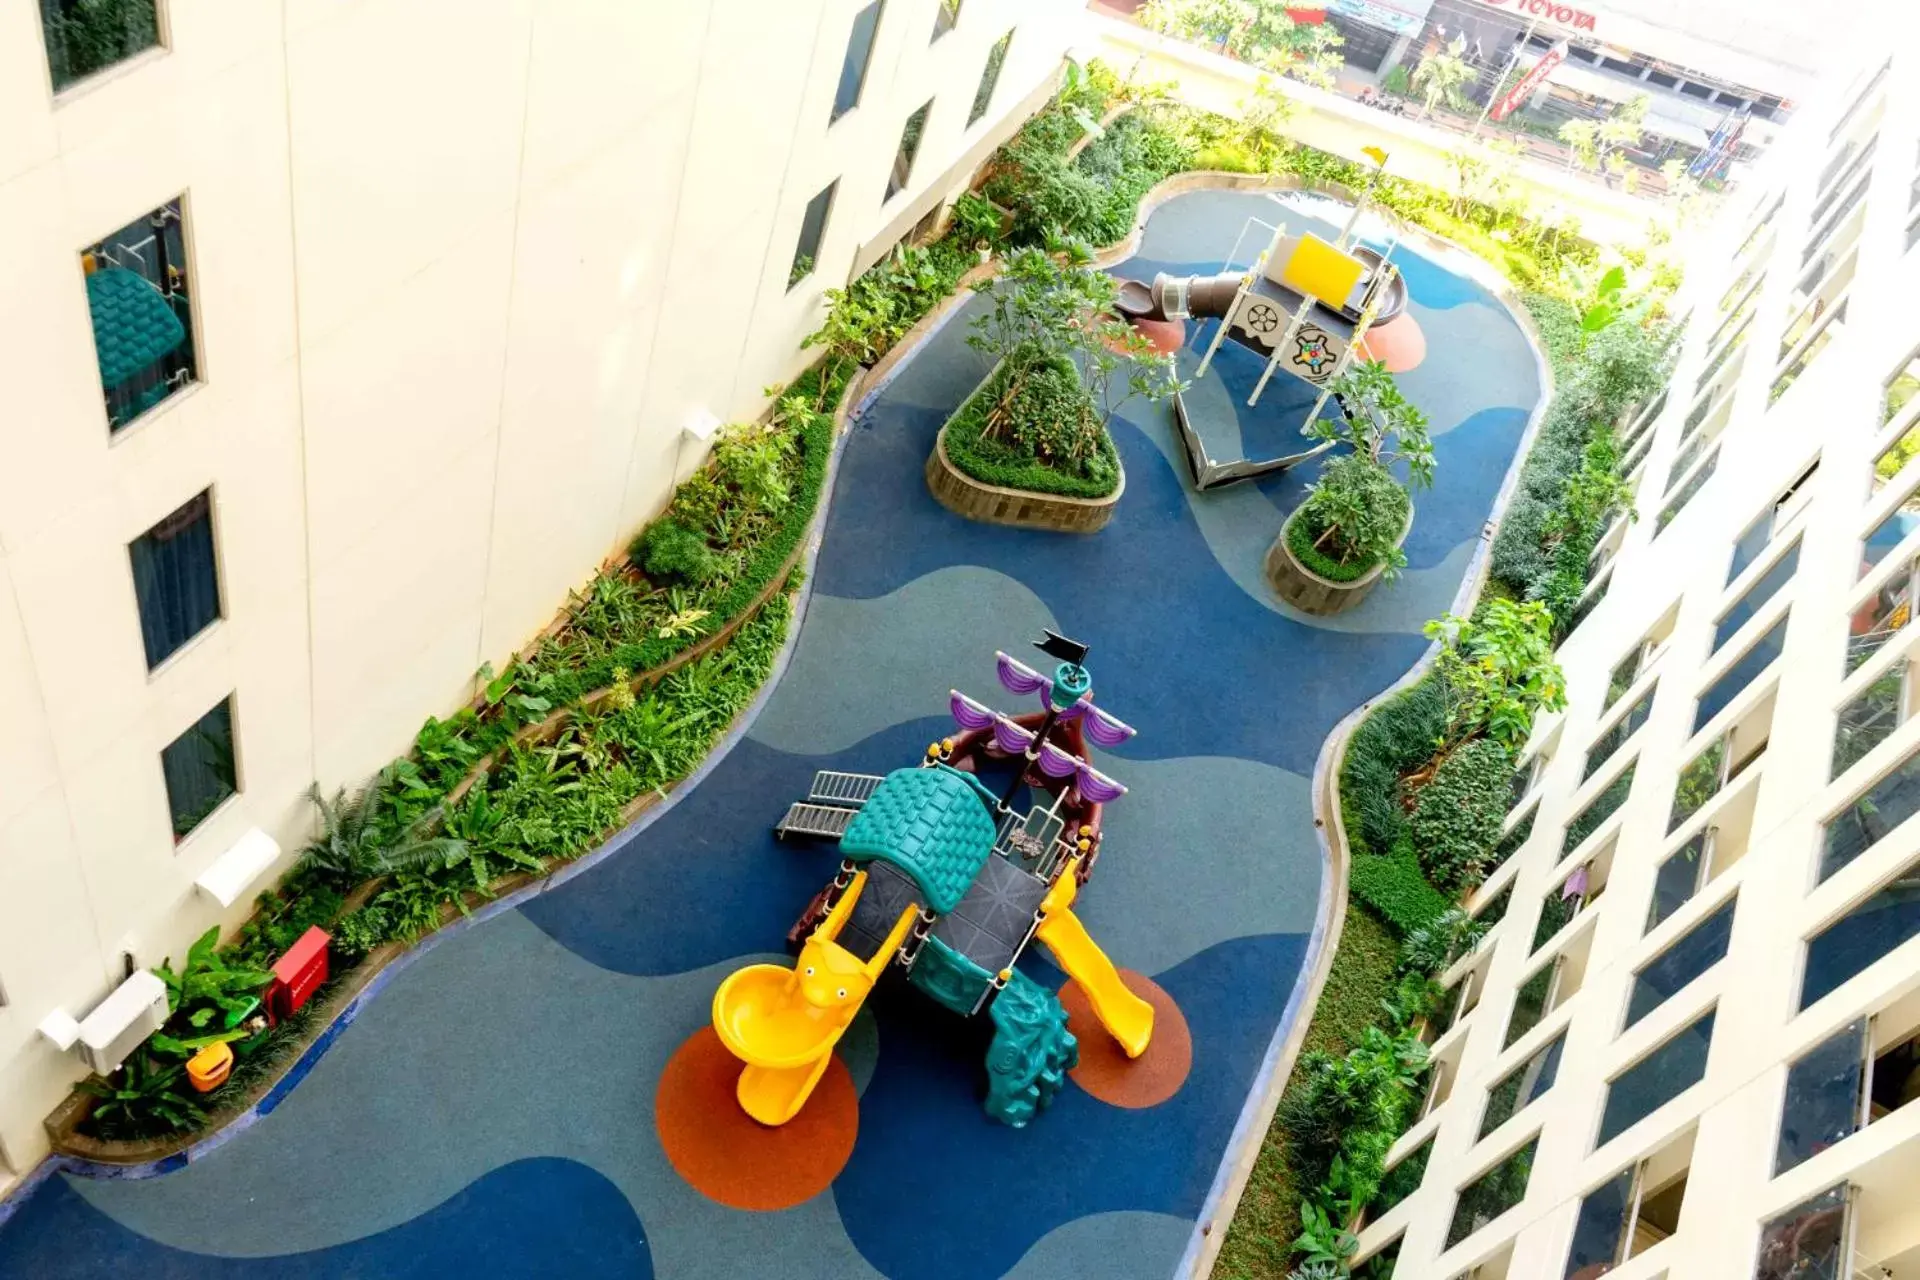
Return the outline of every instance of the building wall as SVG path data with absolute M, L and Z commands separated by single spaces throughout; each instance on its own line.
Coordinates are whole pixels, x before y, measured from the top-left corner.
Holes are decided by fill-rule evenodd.
M 1675 1234 L 1609 1274 L 1625 1280 L 1744 1280 L 1753 1275 L 1760 1223 L 1836 1184 L 1854 1185 L 1858 1266 L 1887 1263 L 1894 1280 L 1920 1275 L 1920 1210 L 1920 1106 L 1902 1108 L 1774 1178 L 1788 1064 L 1859 1016 L 1877 1014 L 1883 1034 L 1920 1024 L 1920 939 L 1909 940 L 1803 1011 L 1799 1001 L 1809 939 L 1897 877 L 1912 877 L 1920 823 L 1904 823 L 1822 883 L 1816 878 L 1825 822 L 1920 746 L 1920 719 L 1908 719 L 1864 759 L 1830 780 L 1837 707 L 1920 652 L 1920 628 L 1903 628 L 1851 679 L 1845 661 L 1853 622 L 1896 566 L 1912 560 L 1920 532 L 1863 576 L 1862 537 L 1920 481 L 1914 465 L 1870 497 L 1874 460 L 1920 416 L 1920 402 L 1886 423 L 1882 388 L 1920 347 L 1920 251 L 1911 250 L 1920 166 L 1920 87 L 1899 62 L 1829 142 L 1848 98 L 1840 82 L 1797 120 L 1775 160 L 1772 183 L 1701 238 L 1682 312 L 1692 311 L 1676 369 L 1636 477 L 1639 521 L 1619 526 L 1602 600 L 1561 646 L 1569 706 L 1536 728 L 1529 749 L 1545 766 L 1508 824 L 1535 816 L 1531 836 L 1473 897 L 1476 911 L 1512 891 L 1505 917 L 1447 979 L 1478 970 L 1486 978 L 1479 1004 L 1433 1045 L 1448 1065 L 1450 1092 L 1394 1146 L 1390 1163 L 1434 1141 L 1421 1189 L 1364 1230 L 1363 1256 L 1398 1244 L 1402 1280 L 1563 1276 L 1582 1197 L 1642 1159 L 1674 1161 L 1673 1142 L 1692 1132 L 1689 1181 Z M 1879 133 L 1859 222 L 1858 267 L 1849 292 L 1828 301 L 1834 337 L 1788 386 L 1778 349 L 1809 254 L 1820 173 L 1841 145 L 1873 135 Z M 1717 1015 L 1703 1079 L 1604 1144 L 1596 1142 L 1609 1082 L 1709 1008 Z M 1634 975 L 1727 900 L 1736 900 L 1728 954 L 1623 1032 Z M 1444 1245 L 1460 1187 L 1537 1135 L 1539 1144 L 1522 1202 L 1449 1249 Z M 1715 827 L 1729 862 L 1674 915 L 1647 929 L 1658 865 L 1704 827 Z M 1679 771 L 1734 725 L 1737 755 L 1763 740 L 1765 748 L 1690 821 L 1669 829 Z M 1551 1089 L 1483 1138 L 1478 1137 L 1488 1088 L 1564 1030 L 1565 1048 Z M 1781 617 L 1787 618 L 1782 654 L 1718 715 L 1694 732 L 1696 697 Z M 1574 868 L 1611 848 L 1611 869 L 1600 897 L 1533 951 L 1538 913 Z M 1765 267 L 1743 352 L 1702 385 L 1726 293 L 1749 264 Z M 1563 955 L 1578 989 L 1508 1049 L 1502 1045 L 1519 986 Z M 1817 460 L 1805 509 L 1784 519 L 1757 563 L 1728 583 L 1734 541 Z M 1717 620 L 1797 535 L 1798 572 L 1714 654 Z M 1589 745 L 1648 686 L 1656 689 L 1649 718 L 1591 778 L 1582 779 Z M 1631 765 L 1636 773 L 1626 802 L 1581 844 L 1562 854 L 1566 823 Z M 1669 482 L 1695 405 L 1732 396 L 1718 439 Z M 1664 648 L 1603 714 L 1611 670 L 1670 616 Z M 1663 530 L 1660 516 L 1697 468 L 1715 468 Z M 1761 212 L 1773 211 L 1748 257 L 1735 256 Z M 1716 411 L 1694 430 L 1711 434 L 1722 420 Z
M 312 829 L 306 788 L 352 785 L 406 747 L 421 722 L 466 700 L 476 668 L 508 657 L 654 512 L 701 455 L 681 428 L 703 410 L 727 421 L 759 413 L 765 389 L 798 373 L 827 289 L 948 195 L 1047 93 L 1081 16 L 1071 0 L 966 0 L 957 29 L 930 43 L 937 0 L 886 0 L 860 106 L 828 127 L 856 0 L 709 0 L 661 5 L 615 0 L 162 0 L 166 44 L 55 97 L 49 87 L 36 0 L 0 0 L 0 381 L 10 392 L 0 423 L 0 1060 L 0 1165 L 23 1171 L 46 1149 L 39 1121 L 83 1070 L 33 1030 L 56 1007 L 81 1016 L 121 977 L 124 952 L 144 967 L 179 955 L 206 926 L 244 918 L 194 894 L 193 879 L 250 827 L 296 850 Z M 83 245 L 184 194 L 201 382 L 109 439 L 78 253 Z M 212 488 L 225 618 L 150 676 L 142 652 L 126 544 L 209 484 Z M 241 793 L 174 847 L 158 750 L 231 692 Z M 805 205 L 834 178 L 840 186 L 815 273 L 789 292 L 786 282 Z M 908 191 L 881 205 L 905 117 L 932 97 L 934 105 Z M 990 112 L 966 126 L 990 46 L 1016 28 Z

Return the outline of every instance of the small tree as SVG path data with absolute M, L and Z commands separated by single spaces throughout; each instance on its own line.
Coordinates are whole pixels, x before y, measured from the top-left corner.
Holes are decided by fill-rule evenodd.
M 1442 645 L 1436 666 L 1448 695 L 1448 721 L 1427 777 L 1464 743 L 1483 734 L 1515 753 L 1525 741 L 1537 712 L 1559 710 L 1565 706 L 1564 676 L 1552 653 L 1552 614 L 1543 603 L 1492 599 L 1470 619 L 1449 614 L 1426 624 L 1425 634 Z
M 1437 103 L 1443 99 L 1456 108 L 1465 109 L 1468 105 L 1462 88 L 1474 75 L 1473 69 L 1461 56 L 1465 48 L 1465 37 L 1456 37 L 1454 41 L 1427 54 L 1415 68 L 1410 83 L 1415 90 L 1423 95 L 1422 120 L 1429 116 Z
M 1599 124 L 1593 120 L 1573 119 L 1563 123 L 1557 132 L 1558 138 L 1569 147 L 1568 172 L 1597 166 Z
M 1637 145 L 1644 131 L 1644 121 L 1650 105 L 1650 96 L 1642 92 L 1616 108 L 1609 116 L 1599 123 L 1595 132 L 1600 155 L 1609 160 L 1621 149 Z M 1620 163 L 1624 166 L 1626 157 L 1620 156 Z
M 1345 445 L 1377 467 L 1385 469 L 1400 461 L 1406 464 L 1411 485 L 1421 489 L 1432 485 L 1435 464 L 1427 416 L 1402 395 L 1395 380 L 1382 361 L 1357 361 L 1332 382 L 1331 389 L 1345 412 L 1333 418 L 1319 417 L 1303 429 L 1310 438 Z

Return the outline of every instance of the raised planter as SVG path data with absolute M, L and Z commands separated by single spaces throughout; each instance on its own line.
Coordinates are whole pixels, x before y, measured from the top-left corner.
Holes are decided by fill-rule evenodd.
M 1383 562 L 1354 580 L 1342 582 L 1322 576 L 1301 563 L 1291 550 L 1287 533 L 1300 513 L 1297 507 L 1288 518 L 1265 557 L 1265 572 L 1269 583 L 1282 600 L 1307 613 L 1317 616 L 1333 616 L 1357 607 L 1380 580 L 1386 568 Z M 1396 546 L 1404 542 L 1412 527 L 1413 513 L 1410 505 L 1407 520 Z
M 1093 500 L 990 485 L 965 474 L 953 464 L 945 448 L 946 430 L 944 424 L 925 465 L 925 478 L 930 491 L 948 509 L 961 516 L 982 522 L 1073 533 L 1090 533 L 1106 527 L 1126 487 L 1123 467 L 1113 494 Z

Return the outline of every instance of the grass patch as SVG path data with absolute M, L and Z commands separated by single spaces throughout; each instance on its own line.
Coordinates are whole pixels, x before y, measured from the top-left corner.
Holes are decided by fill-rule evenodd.
M 1316 1051 L 1344 1055 L 1381 1016 L 1380 998 L 1393 989 L 1399 948 L 1392 930 L 1361 905 L 1349 903 L 1340 940 L 1302 1045 L 1301 1056 Z M 1299 1204 L 1304 1189 L 1295 1186 L 1283 1129 L 1276 1123 L 1267 1132 L 1240 1203 L 1228 1228 L 1213 1274 L 1223 1280 L 1274 1280 L 1287 1274 L 1291 1257 L 1290 1243 L 1300 1231 Z
M 1331 581 L 1344 583 L 1356 581 L 1377 567 L 1381 562 L 1378 558 L 1366 563 L 1352 565 L 1344 564 L 1326 555 L 1314 543 L 1324 530 L 1315 530 L 1311 517 L 1304 504 L 1300 509 L 1303 514 L 1289 520 L 1285 526 L 1288 547 L 1300 564 L 1312 572 Z
M 989 410 L 1006 386 L 1007 369 L 1003 364 L 969 397 L 946 426 L 945 451 L 957 469 L 972 478 L 986 484 L 1074 498 L 1095 499 L 1111 496 L 1119 486 L 1120 464 L 1111 436 L 1102 428 L 1098 456 L 1086 475 L 1078 475 L 1048 466 L 1023 449 L 1002 440 L 984 438 Z

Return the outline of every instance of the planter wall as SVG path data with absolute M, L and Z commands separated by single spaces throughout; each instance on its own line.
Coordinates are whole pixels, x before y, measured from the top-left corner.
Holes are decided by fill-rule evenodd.
M 1123 468 L 1114 492 L 1105 498 L 1089 499 L 1047 494 L 987 484 L 965 474 L 952 463 L 945 449 L 946 429 L 943 425 L 923 472 L 929 489 L 942 505 L 959 515 L 982 522 L 1073 533 L 1091 533 L 1107 526 L 1126 487 Z
M 1298 514 L 1298 508 L 1285 523 L 1265 558 L 1265 572 L 1269 583 L 1282 600 L 1307 613 L 1317 616 L 1332 616 L 1349 611 L 1361 604 L 1383 575 L 1385 566 L 1380 564 L 1352 582 L 1342 582 L 1327 578 L 1306 567 L 1295 557 L 1288 543 L 1288 531 Z M 1403 543 L 1411 529 L 1413 516 L 1410 508 L 1407 523 L 1398 542 Z

